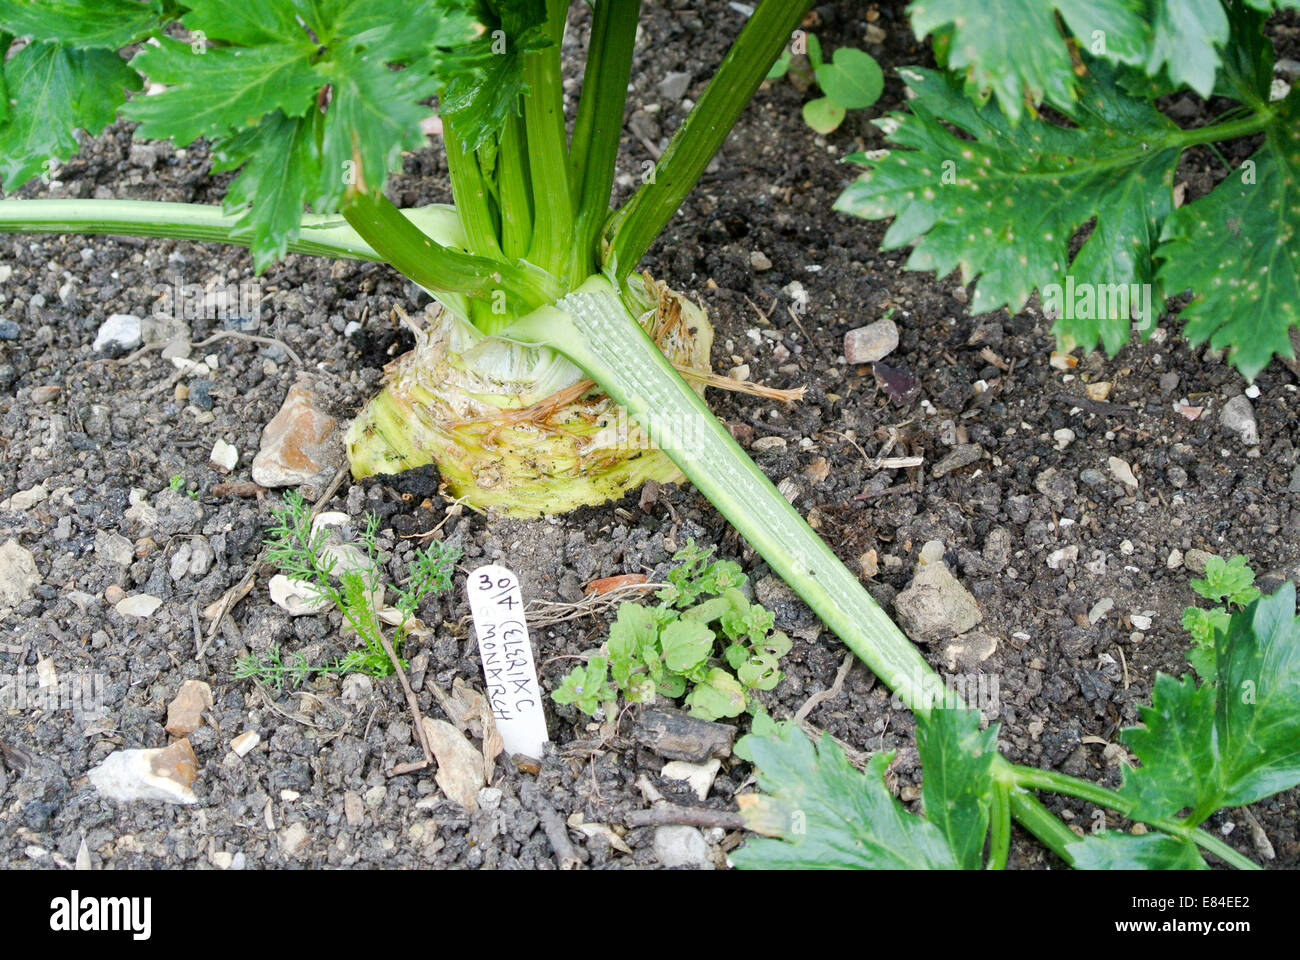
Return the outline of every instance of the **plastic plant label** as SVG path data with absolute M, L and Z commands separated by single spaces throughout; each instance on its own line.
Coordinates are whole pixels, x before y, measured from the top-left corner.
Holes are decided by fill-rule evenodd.
M 486 694 L 506 752 L 511 755 L 520 754 L 536 759 L 542 756 L 542 746 L 549 740 L 543 710 L 543 700 L 524 614 L 524 605 L 518 578 L 511 570 L 499 565 L 486 565 L 473 570 L 467 578 L 466 588 L 486 682 Z

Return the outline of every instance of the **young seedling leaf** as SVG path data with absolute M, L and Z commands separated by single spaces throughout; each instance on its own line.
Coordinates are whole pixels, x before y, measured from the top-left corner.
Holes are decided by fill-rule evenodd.
M 1099 339 L 1112 353 L 1129 338 L 1134 285 L 1151 282 L 1151 256 L 1161 224 L 1172 210 L 1171 184 L 1179 149 L 1161 146 L 1161 137 L 1178 129 L 1150 105 L 1130 99 L 1102 76 L 1106 69 L 1099 63 L 1072 112 L 1075 129 L 1031 119 L 1014 126 L 993 106 L 975 107 L 962 93 L 959 83 L 933 71 L 904 67 L 899 73 L 917 93 L 909 114 L 893 114 L 891 141 L 903 147 L 870 164 L 870 170 L 839 197 L 835 209 L 870 219 L 895 218 L 881 246 L 895 250 L 916 242 L 905 266 L 945 275 L 959 267 L 964 283 L 980 275 L 971 310 L 979 314 L 1005 305 L 1018 312 L 1035 288 L 1047 288 L 1065 302 L 1057 329 L 1065 339 L 1092 346 Z M 1095 219 L 1093 232 L 1070 264 L 1069 246 L 1076 229 Z M 975 139 L 962 139 L 948 125 L 958 127 Z
M 713 668 L 698 682 L 685 701 L 691 715 L 706 720 L 717 720 L 723 718 L 739 716 L 745 709 L 747 701 L 743 688 L 734 676 L 720 668 Z
M 883 90 L 883 74 L 877 62 L 869 54 L 853 48 L 843 47 L 835 52 L 832 63 L 816 67 L 816 75 L 819 87 L 826 96 L 837 105 L 846 109 L 860 109 L 873 105 Z
M 1190 823 L 1199 823 L 1220 807 L 1244 805 L 1300 783 L 1300 628 L 1295 615 L 1295 585 L 1287 582 L 1274 596 L 1262 598 L 1233 616 L 1227 632 L 1217 637 L 1217 683 L 1198 686 L 1189 676 L 1179 681 L 1162 674 L 1157 677 L 1151 707 L 1142 709 L 1143 728 L 1127 728 L 1122 738 L 1142 763 L 1141 768 L 1125 771 L 1121 793 L 1134 802 L 1133 817 L 1147 820 L 1168 817 L 1190 808 Z
M 1194 844 L 1175 837 L 1155 833 L 1132 835 L 1114 831 L 1102 831 L 1069 845 L 1067 849 L 1074 856 L 1074 868 L 1085 870 L 1209 870 L 1208 866 Z
M 128 90 L 139 89 L 139 78 L 114 50 L 77 50 L 56 43 L 32 41 L 3 65 L 3 81 L 7 89 L 8 119 L 0 129 L 0 171 L 5 191 L 14 190 L 37 174 L 53 175 L 55 162 L 64 160 L 78 152 L 77 128 L 95 135 L 112 121 Z
M 715 638 L 714 632 L 701 623 L 682 619 L 665 626 L 660 634 L 660 638 L 665 666 L 670 670 L 677 673 L 686 673 L 704 661 L 712 650 Z
M 1201 596 L 1215 602 L 1224 601 L 1238 607 L 1245 606 L 1259 596 L 1259 590 L 1253 586 L 1255 573 L 1248 565 L 1248 559 L 1245 555 L 1239 554 L 1226 561 L 1220 556 L 1212 556 L 1207 560 L 1204 579 L 1191 580 L 1191 587 Z
M 942 832 L 962 869 L 980 869 L 989 820 L 989 810 L 993 787 L 991 772 L 996 750 L 997 725 L 993 724 L 983 731 L 979 730 L 980 714 L 975 710 L 937 708 L 917 717 L 917 747 L 923 770 L 922 792 L 927 820 Z
M 845 118 L 846 112 L 845 108 L 836 103 L 828 97 L 822 97 L 806 102 L 802 108 L 802 115 L 806 124 L 816 132 L 824 135 L 832 132 L 839 127 Z
M 1234 170 L 1208 194 L 1175 211 L 1164 226 L 1157 255 L 1163 262 L 1158 276 L 1166 292 L 1173 295 L 1189 289 L 1195 294 L 1180 315 L 1186 322 L 1184 334 L 1193 345 L 1209 340 L 1211 348 L 1231 347 L 1229 358 L 1247 379 L 1253 379 L 1275 355 L 1294 357 L 1288 331 L 1300 321 L 1300 88 L 1296 89 L 1279 105 L 1276 120 L 1268 127 L 1265 141 L 1242 166 Z
M 816 748 L 795 725 L 785 725 L 776 736 L 747 735 L 736 747 L 754 760 L 760 789 L 777 803 L 785 826 L 783 839 L 751 839 L 731 856 L 736 866 L 743 869 L 954 869 L 960 865 L 939 827 L 906 811 L 889 792 L 883 779 L 893 754 L 880 752 L 873 755 L 864 774 L 857 771 L 849 763 L 841 748 L 826 734 Z

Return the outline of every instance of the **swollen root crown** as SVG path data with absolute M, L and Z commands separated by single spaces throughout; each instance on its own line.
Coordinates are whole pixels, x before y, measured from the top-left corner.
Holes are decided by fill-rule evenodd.
M 435 463 L 453 495 L 475 507 L 517 516 L 560 513 L 618 498 L 648 480 L 680 482 L 682 475 L 625 412 L 566 359 L 548 348 L 527 346 L 487 336 L 450 311 L 434 307 L 414 349 L 387 366 L 383 389 L 349 427 L 347 446 L 354 478 L 398 472 Z M 713 330 L 703 309 L 661 285 L 656 285 L 657 305 L 640 316 L 641 325 L 674 364 L 708 374 Z

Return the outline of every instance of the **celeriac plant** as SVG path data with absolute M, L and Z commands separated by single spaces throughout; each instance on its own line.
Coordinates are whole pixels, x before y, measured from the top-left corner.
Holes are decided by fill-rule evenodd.
M 705 382 L 710 332 L 702 310 L 636 271 L 642 257 L 700 177 L 811 6 L 811 0 L 761 0 L 664 153 L 630 200 L 610 210 L 640 0 L 597 0 L 571 137 L 566 129 L 560 57 L 568 0 L 244 0 L 0 0 L 0 28 L 7 50 L 0 101 L 0 171 L 6 191 L 57 169 L 77 149 L 77 129 L 95 134 L 118 116 L 138 123 L 137 137 L 209 142 L 216 170 L 238 171 L 220 207 L 110 200 L 7 200 L 0 202 L 0 230 L 143 235 L 246 245 L 260 271 L 287 251 L 386 262 L 432 294 L 443 309 L 352 427 L 347 446 L 355 477 L 436 462 L 455 492 L 478 504 L 525 515 L 602 501 L 650 477 L 686 475 L 843 641 L 909 705 L 924 715 L 942 684 L 921 655 L 734 440 L 687 381 Z M 436 96 L 455 205 L 399 211 L 383 193 L 405 150 L 421 149 Z M 1026 789 L 1001 792 L 1002 827 L 1011 815 L 1068 861 L 1074 837 Z M 654 446 L 620 435 L 621 406 Z M 991 769 L 1004 780 L 1009 764 L 995 755 Z

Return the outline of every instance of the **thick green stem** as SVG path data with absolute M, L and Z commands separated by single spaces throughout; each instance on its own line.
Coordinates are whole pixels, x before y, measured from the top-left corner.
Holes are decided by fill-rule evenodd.
M 526 256 L 532 239 L 534 218 L 526 134 L 524 120 L 518 115 L 507 119 L 501 138 L 501 146 L 498 158 L 498 184 L 500 195 L 503 251 L 508 258 L 519 259 Z
M 822 619 L 914 712 L 923 713 L 948 695 L 940 678 L 851 573 L 750 459 L 700 397 L 690 389 L 623 304 L 610 281 L 595 276 L 556 304 L 532 313 L 503 333 L 512 339 L 548 345 L 567 356 L 623 407 L 772 567 Z M 1067 846 L 1077 838 L 1030 795 L 1016 791 L 1011 797 L 1012 814 L 1068 862 Z M 998 757 L 999 769 L 1005 771 L 1010 765 Z
M 600 0 L 595 9 L 588 56 L 570 151 L 570 169 L 576 206 L 575 241 L 580 261 L 594 270 L 598 267 L 597 238 L 609 211 L 627 96 L 641 0 Z
M 344 207 L 345 218 L 382 258 L 427 290 L 462 293 L 487 303 L 501 300 L 501 314 L 505 319 L 554 300 L 561 291 L 551 276 L 525 263 L 505 263 L 471 255 L 441 245 L 423 233 L 381 194 L 357 192 L 349 195 Z
M 30 200 L 0 200 L 0 232 L 145 236 L 197 241 L 209 241 L 248 247 L 251 235 L 237 233 L 237 217 L 224 214 L 220 206 L 128 200 L 34 199 Z M 299 236 L 288 244 L 289 252 L 369 260 L 383 259 L 338 214 L 323 216 L 304 215 Z M 430 224 L 421 225 L 436 237 L 441 233 Z
M 1010 795 L 1011 812 L 1015 821 L 1048 847 L 1068 865 L 1073 866 L 1075 861 L 1069 846 L 1080 841 L 1078 837 L 1070 830 L 1031 794 L 1014 788 Z
M 613 219 L 605 235 L 613 234 L 606 261 L 620 280 L 630 274 L 664 226 L 670 221 L 734 126 L 741 113 L 812 4 L 812 0 L 763 0 L 741 31 L 703 95 L 673 137 L 655 169 L 654 179 L 642 186 Z
M 648 433 L 655 445 L 674 461 L 771 566 L 874 671 L 909 704 L 935 703 L 944 686 L 920 654 L 828 547 L 750 459 L 700 397 L 693 392 L 625 308 L 609 280 L 595 276 L 552 308 L 542 308 L 505 332 L 505 336 L 546 343 L 567 356 L 615 399 Z
M 487 184 L 481 171 L 476 153 L 467 149 L 451 118 L 444 118 L 443 139 L 448 165 L 454 202 L 464 228 L 470 250 L 476 255 L 497 260 L 503 259 L 503 252 L 498 239 L 496 222 Z
M 1195 822 L 1173 818 L 1145 819 L 1133 816 L 1133 803 L 1121 794 L 1100 785 L 1055 771 L 1017 765 L 1011 768 L 1017 786 L 1023 789 L 1044 790 L 1078 798 L 1116 811 L 1124 816 L 1140 820 L 1164 832 L 1195 843 L 1231 865 L 1241 869 L 1261 869 L 1256 864 L 1213 835 L 1196 827 Z
M 570 191 L 567 141 L 564 116 L 560 48 L 567 8 L 567 0 L 547 0 L 548 28 L 553 42 L 551 46 L 525 57 L 524 76 L 530 90 L 524 98 L 524 113 L 528 144 L 533 197 L 536 209 L 533 234 L 528 259 L 564 282 L 577 281 L 572 275 L 573 207 Z

